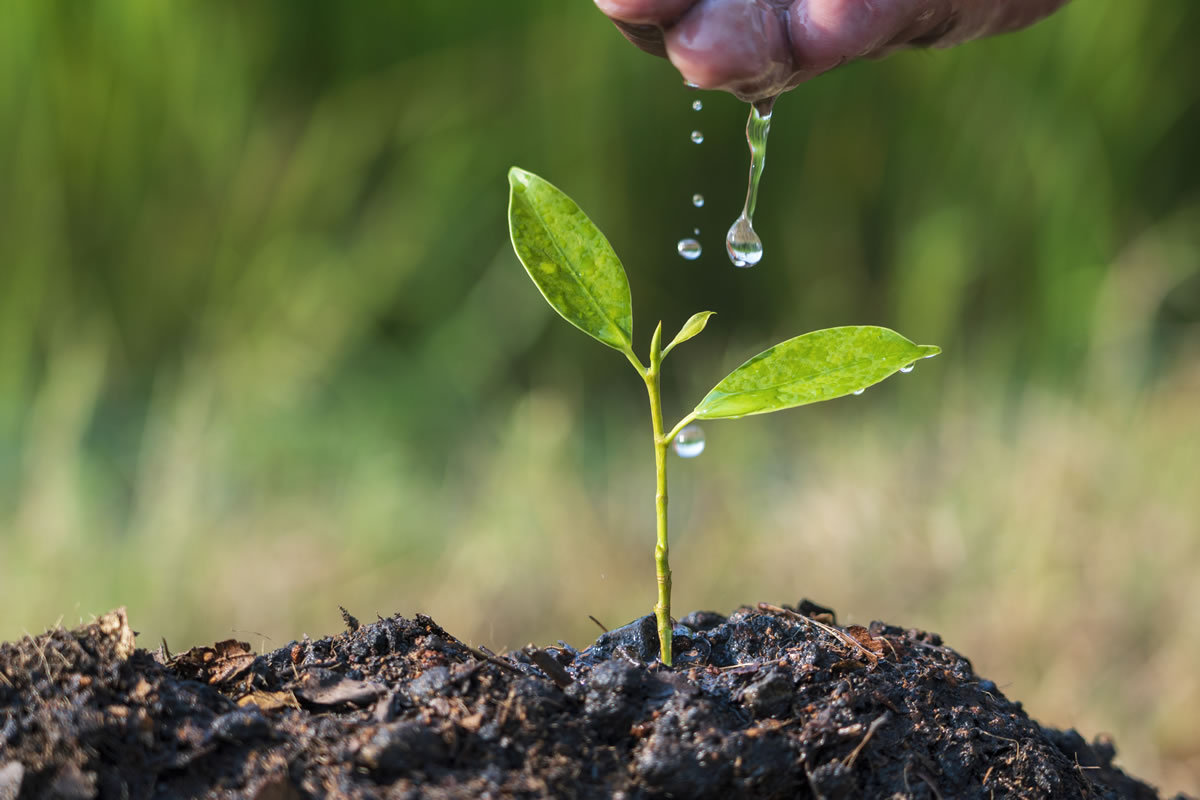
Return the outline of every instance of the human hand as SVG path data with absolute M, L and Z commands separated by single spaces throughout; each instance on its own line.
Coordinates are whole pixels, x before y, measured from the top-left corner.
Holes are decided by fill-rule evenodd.
M 901 48 L 919 46 L 948 47 L 981 37 L 1023 28 L 1050 14 L 1068 0 L 595 0 L 596 5 L 642 50 L 668 58 L 687 81 L 702 88 L 726 90 L 749 102 L 763 101 L 842 64 L 860 58 L 879 58 Z

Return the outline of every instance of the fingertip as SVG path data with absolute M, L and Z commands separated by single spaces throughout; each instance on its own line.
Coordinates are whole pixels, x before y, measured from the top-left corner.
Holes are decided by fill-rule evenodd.
M 784 89 L 793 71 L 786 33 L 779 17 L 757 3 L 748 3 L 743 0 L 700 0 L 677 24 L 667 31 L 665 38 L 667 56 L 687 81 L 705 89 L 729 90 L 743 99 L 754 100 L 775 95 Z
M 644 24 L 667 25 L 680 18 L 688 9 L 695 0 L 594 0 L 596 6 L 607 16 L 618 21 L 636 24 Z

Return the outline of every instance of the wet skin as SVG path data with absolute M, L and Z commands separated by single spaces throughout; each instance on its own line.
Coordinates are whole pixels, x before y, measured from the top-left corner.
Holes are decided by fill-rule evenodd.
M 904 47 L 948 47 L 981 37 L 1019 29 L 1044 18 L 1069 0 L 595 0 L 596 5 L 642 50 L 668 58 L 686 80 L 703 88 L 726 90 L 749 102 L 767 101 L 778 94 L 842 64 L 860 58 L 879 58 Z

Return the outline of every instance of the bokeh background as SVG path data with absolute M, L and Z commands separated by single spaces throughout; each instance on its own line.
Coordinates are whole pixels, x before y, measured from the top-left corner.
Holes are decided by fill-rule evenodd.
M 836 71 L 779 101 L 757 219 L 767 256 L 756 270 L 733 270 L 721 251 L 722 234 L 740 209 L 747 166 L 743 105 L 724 95 L 689 92 L 669 65 L 635 51 L 585 0 L 362 4 L 28 0 L 6 5 L 0 40 L 0 631 L 4 640 L 127 605 L 144 646 L 184 647 L 234 635 L 266 648 L 340 629 L 339 603 L 358 615 L 427 612 L 461 638 L 497 649 L 560 639 L 582 647 L 598 632 L 588 615 L 616 627 L 652 608 L 653 474 L 643 386 L 624 361 L 552 315 L 507 244 L 505 169 L 515 163 L 557 182 L 605 229 L 631 275 L 640 350 L 658 318 L 671 330 L 700 308 L 718 311 L 707 332 L 671 355 L 664 386 L 669 417 L 677 418 L 734 365 L 776 341 L 820 326 L 881 323 L 946 352 L 861 396 L 788 413 L 708 425 L 705 456 L 671 464 L 676 611 L 814 598 L 855 623 L 878 618 L 937 631 L 1044 723 L 1115 735 L 1122 765 L 1170 790 L 1200 788 L 1200 56 L 1200 6 L 1191 0 L 1082 0 L 1033 30 L 945 52 L 909 53 Z M 675 242 L 698 226 L 706 252 L 696 263 L 676 256 Z

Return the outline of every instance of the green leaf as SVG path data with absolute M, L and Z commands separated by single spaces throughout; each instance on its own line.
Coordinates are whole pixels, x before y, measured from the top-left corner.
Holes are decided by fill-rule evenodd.
M 663 351 L 663 356 L 670 352 L 674 347 L 692 338 L 702 332 L 711 316 L 716 312 L 704 311 L 695 314 L 685 322 L 681 329 Z
M 632 355 L 632 308 L 628 278 L 622 265 L 606 238 L 571 198 L 533 173 L 514 167 L 509 171 L 510 193 L 509 218 L 510 232 L 515 251 L 535 284 L 552 307 L 568 322 L 606 345 Z
M 844 396 L 873 385 L 915 361 L 937 355 L 941 348 L 929 345 L 917 345 L 892 330 L 871 326 L 849 326 L 816 331 L 793 338 L 764 351 L 736 369 L 711 390 L 694 410 L 697 419 L 733 418 L 770 412 Z

